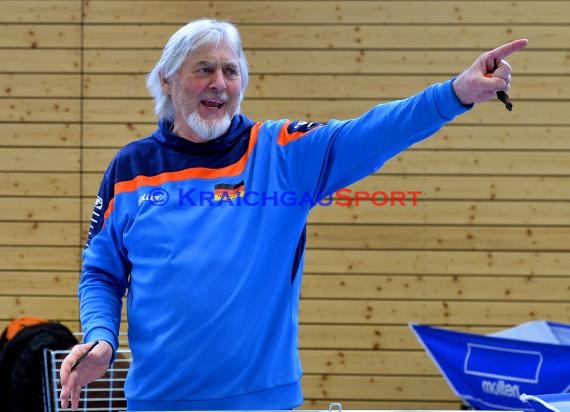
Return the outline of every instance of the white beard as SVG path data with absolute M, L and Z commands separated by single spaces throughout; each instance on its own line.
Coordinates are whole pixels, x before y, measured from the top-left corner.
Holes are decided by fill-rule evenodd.
M 210 122 L 204 119 L 195 111 L 188 116 L 186 120 L 188 126 L 197 136 L 202 144 L 221 136 L 229 129 L 231 122 L 231 118 L 227 112 L 222 119 L 212 122 Z

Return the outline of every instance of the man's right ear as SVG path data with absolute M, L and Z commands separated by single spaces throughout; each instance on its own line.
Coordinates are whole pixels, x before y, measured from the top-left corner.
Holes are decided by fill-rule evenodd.
M 171 87 L 171 85 L 169 79 L 161 73 L 159 73 L 160 81 L 162 89 L 163 89 L 164 93 L 170 95 Z

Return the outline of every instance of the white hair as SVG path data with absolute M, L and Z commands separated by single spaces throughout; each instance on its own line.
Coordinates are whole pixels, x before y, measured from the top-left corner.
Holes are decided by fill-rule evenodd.
M 161 119 L 174 120 L 174 112 L 171 97 L 163 91 L 161 84 L 161 77 L 170 78 L 176 74 L 189 54 L 204 44 L 215 46 L 226 40 L 234 48 L 239 59 L 239 66 L 241 79 L 240 102 L 243 98 L 248 81 L 248 64 L 242 46 L 240 36 L 236 26 L 228 22 L 209 19 L 199 19 L 185 25 L 172 35 L 164 47 L 161 57 L 147 77 L 147 87 L 155 102 L 155 114 Z

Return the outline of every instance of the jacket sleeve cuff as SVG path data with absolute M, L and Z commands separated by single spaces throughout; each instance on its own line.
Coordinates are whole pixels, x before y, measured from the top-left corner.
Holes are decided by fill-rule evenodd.
M 470 110 L 474 107 L 474 104 L 464 105 L 460 100 L 453 88 L 453 83 L 457 77 L 451 79 L 435 85 L 435 99 L 436 109 L 442 118 L 450 120 L 456 116 L 464 113 Z
M 112 332 L 105 328 L 97 328 L 92 330 L 85 334 L 84 338 L 84 342 L 93 342 L 97 340 L 101 341 L 105 341 L 109 343 L 112 348 L 113 352 L 110 364 L 113 363 L 116 357 L 116 353 L 118 348 L 118 337 Z

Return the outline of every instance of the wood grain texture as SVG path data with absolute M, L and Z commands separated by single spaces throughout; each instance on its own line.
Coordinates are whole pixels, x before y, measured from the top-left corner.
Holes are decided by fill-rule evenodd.
M 246 99 L 347 99 L 354 100 L 358 99 L 375 100 L 379 103 L 388 100 L 404 98 L 413 94 L 434 83 L 434 75 L 412 74 L 408 75 L 392 74 L 293 74 L 264 73 L 260 74 L 252 74 L 249 79 L 249 85 L 245 95 Z M 125 73 L 105 74 L 94 73 L 84 77 L 84 97 L 89 98 L 126 98 L 149 99 L 149 93 L 146 87 L 146 75 Z M 529 100 L 565 100 L 570 90 L 570 79 L 566 76 L 550 77 L 530 74 L 516 77 L 509 92 L 513 102 L 520 99 Z M 56 85 L 61 76 L 54 75 L 43 80 Z M 21 75 L 14 80 L 27 79 Z
M 515 109 L 508 113 L 498 101 L 480 105 L 428 138 L 388 161 L 381 170 L 333 195 L 333 201 L 374 193 L 382 201 L 382 193 L 419 192 L 416 204 L 380 205 L 368 199 L 346 205 L 317 206 L 310 215 L 300 313 L 299 345 L 303 368 L 304 409 L 327 409 L 330 402 L 341 401 L 345 409 L 459 410 L 460 403 L 409 328 L 409 322 L 426 323 L 485 335 L 535 318 L 570 323 L 569 289 L 570 193 L 570 117 L 569 2 L 552 0 L 370 1 L 143 0 L 20 0 L 1 2 L 0 31 L 0 247 L 0 331 L 15 316 L 43 316 L 80 330 L 77 293 L 83 246 L 102 175 L 113 155 L 126 143 L 149 135 L 157 127 L 152 103 L 144 82 L 169 36 L 185 22 L 205 15 L 238 22 L 251 72 L 242 110 L 254 120 L 287 118 L 324 121 L 356 117 L 376 104 L 409 96 L 435 82 L 444 81 L 459 73 L 484 51 L 516 38 L 530 38 L 528 49 L 507 58 L 514 70 L 510 93 Z M 127 321 L 123 315 L 120 331 L 127 333 Z
M 558 49 L 566 47 L 570 29 L 566 25 L 538 26 L 520 25 L 516 23 L 490 24 L 483 22 L 476 25 L 466 25 L 459 27 L 445 23 L 415 23 L 412 30 L 406 23 L 395 23 L 381 24 L 377 22 L 370 24 L 337 23 L 333 22 L 310 25 L 301 23 L 297 20 L 281 24 L 253 23 L 245 22 L 239 25 L 242 39 L 246 50 L 265 49 L 387 49 L 403 50 L 419 48 L 454 49 L 483 49 L 492 48 L 501 42 L 524 37 L 531 39 L 533 47 L 544 49 Z M 99 23 L 85 26 L 85 47 L 101 49 L 139 49 L 162 48 L 168 39 L 182 24 L 160 24 L 154 23 L 138 24 L 111 24 Z
M 59 0 L 61 1 L 49 0 L 12 0 L 12 1 L 2 1 L 3 12 L 1 13 L 0 22 L 5 23 L 25 23 L 29 24 L 40 23 L 79 23 L 81 18 L 81 1 Z
M 189 20 L 205 16 L 231 20 L 236 23 L 266 23 L 270 21 L 275 24 L 292 23 L 318 23 L 345 24 L 366 23 L 371 24 L 394 23 L 408 24 L 417 23 L 481 24 L 513 22 L 546 24 L 551 23 L 565 23 L 570 7 L 567 3 L 556 1 L 527 1 L 509 2 L 463 1 L 451 3 L 447 1 L 421 1 L 417 2 L 397 1 L 380 3 L 365 1 L 240 1 L 193 1 L 190 10 L 186 4 L 176 1 L 145 1 L 145 7 L 137 7 L 137 0 L 114 1 L 110 4 L 104 1 L 90 1 L 86 3 L 85 18 L 87 23 L 172 23 L 183 24 Z
M 246 57 L 250 64 L 250 73 L 255 74 L 360 74 L 404 74 L 408 75 L 431 74 L 434 82 L 457 73 L 470 65 L 473 60 L 483 51 L 445 50 L 409 50 L 405 52 L 392 50 L 287 50 L 273 50 L 246 50 Z M 151 49 L 144 53 L 139 50 L 128 49 L 124 50 L 99 49 L 84 51 L 85 72 L 89 74 L 100 73 L 113 73 L 144 74 L 150 71 L 160 55 L 160 50 Z M 555 50 L 538 51 L 530 49 L 519 54 L 512 55 L 509 59 L 519 75 L 564 75 L 568 71 L 567 52 Z M 72 59 L 72 53 L 67 59 Z
M 359 116 L 381 102 L 376 99 L 370 100 L 324 99 L 326 100 L 297 98 L 298 99 L 248 99 L 243 102 L 243 112 L 253 119 L 261 121 L 268 120 L 276 120 L 284 118 L 299 120 L 327 122 L 331 119 L 348 119 Z M 563 101 L 559 102 L 549 101 L 516 101 L 516 109 L 509 113 L 499 101 L 476 106 L 473 110 L 457 119 L 455 124 L 476 125 L 492 125 L 503 124 L 507 127 L 511 125 L 540 126 L 545 123 L 557 127 L 570 125 L 566 115 L 570 109 L 570 103 Z M 130 120 L 136 123 L 146 122 L 151 123 L 154 118 L 152 101 L 145 99 L 93 99 L 84 101 L 84 118 L 86 122 L 126 123 Z

